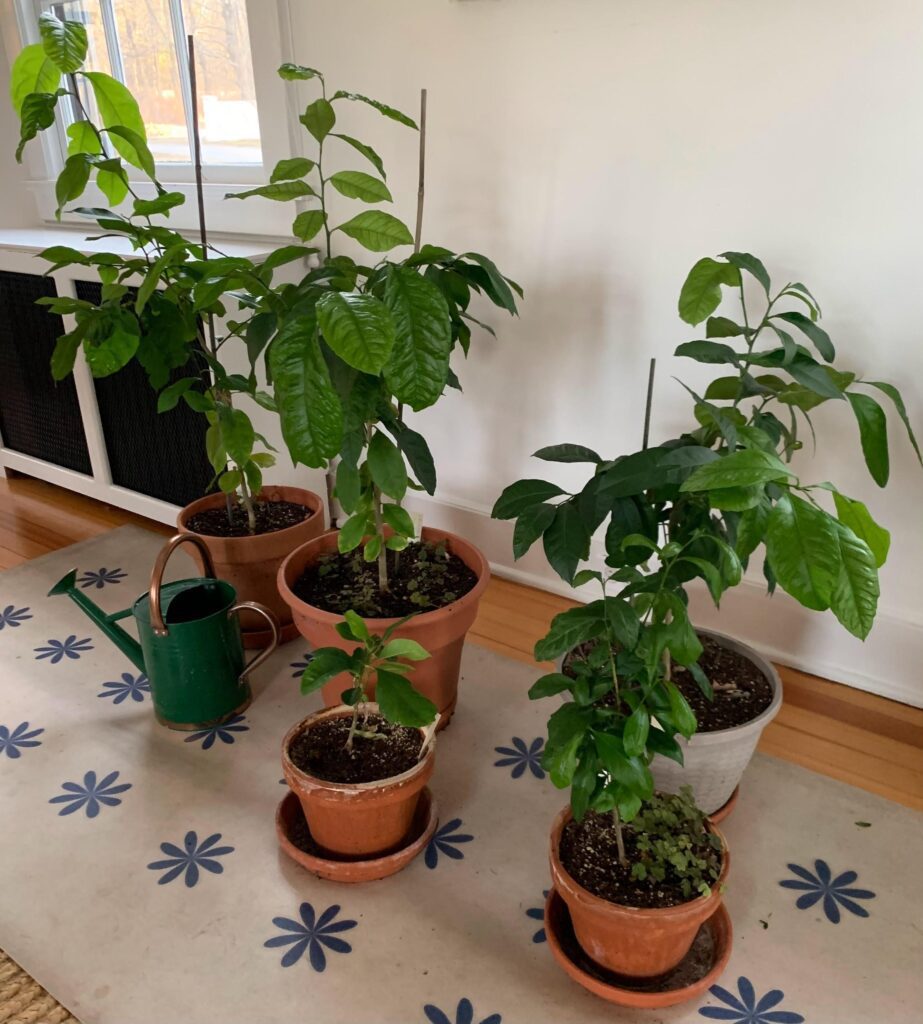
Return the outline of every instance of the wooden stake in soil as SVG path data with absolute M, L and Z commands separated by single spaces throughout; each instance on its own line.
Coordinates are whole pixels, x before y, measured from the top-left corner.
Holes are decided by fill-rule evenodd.
M 419 163 L 417 205 L 414 252 L 419 252 L 421 247 L 425 186 L 425 164 L 426 130 L 427 91 L 424 87 L 421 91 L 419 137 Z
M 652 402 L 656 365 L 656 357 L 650 360 L 649 376 L 646 401 L 645 414 L 643 433 L 643 449 L 647 449 L 649 444 L 649 435 L 652 407 Z

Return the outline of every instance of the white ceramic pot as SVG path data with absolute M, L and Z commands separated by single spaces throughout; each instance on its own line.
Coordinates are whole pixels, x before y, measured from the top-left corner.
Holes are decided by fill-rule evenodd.
M 711 630 L 697 629 L 698 634 L 710 637 L 723 646 L 739 653 L 755 664 L 769 681 L 774 691 L 771 704 L 756 718 L 742 725 L 717 731 L 697 733 L 688 741 L 679 736 L 675 737 L 684 751 L 684 766 L 658 755 L 651 764 L 657 790 L 676 793 L 683 785 L 691 785 L 697 805 L 709 815 L 725 805 L 737 787 L 753 755 L 762 732 L 778 713 L 782 702 L 782 683 L 776 670 L 770 662 L 749 646 L 733 638 Z

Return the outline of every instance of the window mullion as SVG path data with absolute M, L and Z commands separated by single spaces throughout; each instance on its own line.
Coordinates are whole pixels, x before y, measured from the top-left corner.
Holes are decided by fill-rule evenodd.
M 188 56 L 188 44 L 182 5 L 182 0 L 168 0 L 181 90 L 186 123 L 188 144 L 191 162 L 194 149 L 193 127 L 194 115 L 192 103 L 191 77 Z
M 125 76 L 118 31 L 117 22 L 114 9 L 113 0 L 99 0 L 101 17 L 110 63 L 110 67 L 113 77 L 124 84 Z

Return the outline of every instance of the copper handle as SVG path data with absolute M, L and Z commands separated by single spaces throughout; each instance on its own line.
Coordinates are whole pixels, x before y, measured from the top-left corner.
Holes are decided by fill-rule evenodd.
M 169 634 L 160 608 L 160 593 L 167 562 L 178 546 L 184 543 L 192 543 L 197 547 L 202 558 L 206 576 L 212 579 L 216 578 L 215 568 L 209 551 L 205 543 L 196 535 L 189 533 L 182 533 L 174 536 L 160 551 L 153 567 L 149 592 L 150 615 L 154 636 L 164 637 Z
M 270 645 L 254 657 L 244 668 L 239 677 L 240 682 L 244 682 L 247 676 L 272 654 L 278 646 L 280 638 L 280 631 L 278 621 L 274 613 L 266 607 L 258 602 L 247 601 L 235 604 L 228 612 L 228 617 L 241 610 L 249 610 L 259 614 L 266 619 L 272 633 L 272 639 Z

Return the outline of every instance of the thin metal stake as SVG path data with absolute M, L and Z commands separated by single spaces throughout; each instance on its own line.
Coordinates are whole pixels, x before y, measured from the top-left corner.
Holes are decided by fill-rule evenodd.
M 643 436 L 643 449 L 647 449 L 649 444 L 649 436 L 652 406 L 653 391 L 655 376 L 656 362 L 656 358 L 650 359 L 649 377 L 647 391 Z

